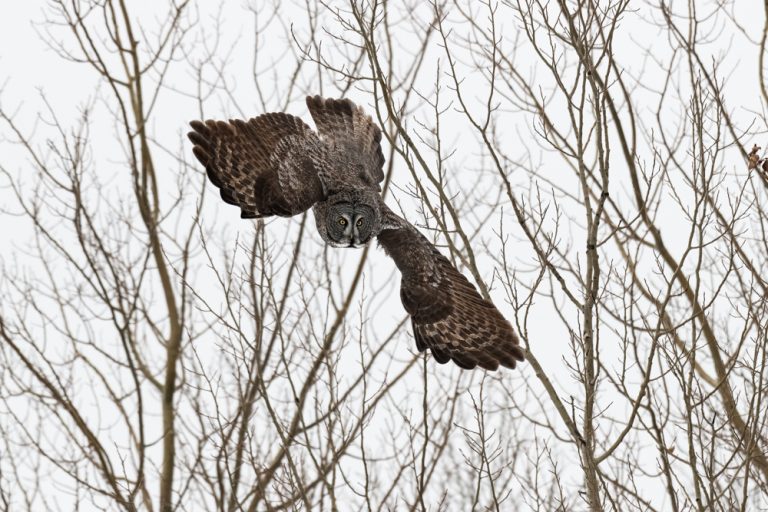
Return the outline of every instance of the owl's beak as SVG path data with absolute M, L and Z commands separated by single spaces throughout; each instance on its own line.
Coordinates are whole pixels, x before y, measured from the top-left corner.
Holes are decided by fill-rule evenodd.
M 368 245 L 369 241 L 370 243 L 371 238 L 369 238 L 365 240 L 361 240 L 353 238 L 351 238 L 349 244 L 346 248 L 355 248 L 359 249 L 363 248 Z

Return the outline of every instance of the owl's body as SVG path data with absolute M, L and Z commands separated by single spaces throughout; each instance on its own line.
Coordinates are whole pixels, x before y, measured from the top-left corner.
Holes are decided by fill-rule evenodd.
M 472 284 L 415 228 L 388 208 L 380 196 L 384 159 L 380 144 L 382 132 L 363 111 L 348 100 L 323 99 L 316 96 L 307 98 L 307 105 L 317 128 L 317 134 L 299 118 L 283 113 L 265 114 L 250 120 L 191 122 L 194 131 L 189 134 L 196 156 L 205 167 L 210 180 L 219 188 L 223 201 L 240 206 L 242 218 L 297 215 L 312 207 L 318 232 L 325 242 L 335 247 L 363 247 L 375 237 L 402 273 L 401 300 L 411 319 L 418 351 L 430 350 L 437 361 L 443 363 L 452 360 L 463 368 L 481 367 L 493 370 L 500 364 L 512 368 L 525 359 L 512 327 L 491 302 L 482 298 Z

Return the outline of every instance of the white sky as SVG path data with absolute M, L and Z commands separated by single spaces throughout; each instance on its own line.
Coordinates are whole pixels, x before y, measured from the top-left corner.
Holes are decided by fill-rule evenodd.
M 0 100 L 3 109 L 10 111 L 18 110 L 17 118 L 26 129 L 32 128 L 34 114 L 44 108 L 37 90 L 42 90 L 64 124 L 76 118 L 80 105 L 93 95 L 96 80 L 93 71 L 80 64 L 65 62 L 42 42 L 33 28 L 33 21 L 41 21 L 45 2 L 15 2 L 0 15 L 0 81 L 4 86 Z M 745 101 L 732 101 L 742 119 L 749 119 L 760 105 L 754 79 L 757 58 L 753 47 L 744 44 L 744 34 L 722 34 L 722 49 L 728 53 L 727 63 L 734 71 L 728 83 L 729 98 L 739 98 Z M 532 349 L 556 378 L 564 395 L 573 382 L 562 367 L 561 359 L 567 347 L 562 342 L 562 329 L 550 322 L 554 311 L 540 307 L 534 309 L 531 321 L 532 337 L 541 344 Z M 160 102 L 152 129 L 164 138 L 163 144 L 174 149 L 182 144 L 187 122 L 198 114 L 194 102 L 167 93 Z M 0 256 L 6 263 L 19 255 L 18 249 L 27 239 L 29 227 L 1 210 L 15 211 L 15 202 L 0 177 L 0 225 L 5 243 L 0 245 Z M 95 157 L 108 176 L 110 164 L 123 161 L 122 151 L 114 141 L 114 129 L 105 116 L 98 132 L 93 139 L 98 142 Z M 249 87 L 251 65 L 249 44 L 242 43 L 236 47 L 234 60 L 241 56 L 244 77 L 238 77 L 231 66 L 228 71 L 234 80 L 246 84 L 236 89 L 237 102 L 248 110 L 248 116 L 260 114 L 251 99 L 253 92 Z M 244 13 L 242 3 L 229 1 L 223 9 L 223 23 L 230 28 L 226 43 L 235 43 L 239 37 L 250 37 L 252 22 Z M 648 17 L 641 9 L 636 18 L 628 17 L 623 27 L 624 35 L 636 43 L 663 43 L 658 33 L 642 19 Z M 763 23 L 762 14 L 753 16 L 752 8 L 759 12 L 762 7 L 756 2 L 740 1 L 737 17 L 745 23 L 747 34 L 754 39 L 758 37 Z M 207 205 L 216 222 L 232 231 L 247 230 L 231 208 L 210 200 Z M 27 165 L 18 150 L 0 139 L 0 164 L 22 175 Z M 212 99 L 207 107 L 211 117 L 239 117 L 227 99 Z M 402 315 L 402 309 L 395 297 L 384 306 L 393 321 Z M 132 8 L 144 10 L 142 16 L 150 20 L 154 17 L 153 2 L 135 2 Z M 448 140 L 461 141 L 467 126 L 448 127 Z M 401 164 L 394 182 L 404 188 L 411 179 Z M 185 73 L 178 73 L 170 76 L 170 82 L 179 87 L 185 87 Z M 378 250 L 370 267 L 390 265 Z M 623 63 L 629 68 L 641 65 L 641 56 L 637 51 L 637 59 L 623 58 Z M 389 277 L 390 267 L 380 276 L 369 276 L 375 286 Z M 292 104 L 288 110 L 299 115 L 305 111 L 301 101 Z M 520 251 L 523 259 L 531 257 L 529 248 L 520 241 Z M 201 24 L 210 20 L 211 11 L 201 14 Z M 484 271 L 489 278 L 492 270 L 486 259 Z M 743 168 L 743 163 L 736 160 L 733 165 L 734 170 Z M 6 127 L 0 127 L 0 136 L 7 135 Z M 686 227 L 672 225 L 665 229 L 682 229 Z M 410 335 L 398 343 L 412 342 Z M 524 366 L 522 372 L 532 373 L 530 367 Z M 311 236 L 319 245 L 319 238 L 313 232 Z M 542 172 L 557 172 L 544 166 Z M 365 103 L 366 98 L 355 98 L 358 102 Z M 20 155 L 10 161 L 7 155 Z M 700 2 L 708 7 L 713 2 Z M 628 45 L 627 52 L 636 51 Z M 521 238 L 518 230 L 513 236 Z M 510 372 L 509 379 L 517 378 Z

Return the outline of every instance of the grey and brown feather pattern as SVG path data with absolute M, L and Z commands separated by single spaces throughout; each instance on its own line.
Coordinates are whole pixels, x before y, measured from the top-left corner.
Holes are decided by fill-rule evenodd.
M 189 135 L 195 156 L 205 167 L 210 181 L 219 188 L 223 201 L 240 206 L 243 218 L 296 215 L 312 207 L 318 231 L 325 242 L 337 247 L 362 247 L 375 236 L 402 273 L 400 299 L 410 316 L 417 349 L 422 352 L 429 349 L 438 363 L 453 361 L 462 368 L 481 367 L 492 371 L 502 366 L 513 368 L 525 357 L 511 325 L 492 303 L 482 298 L 475 288 L 415 227 L 389 210 L 380 195 L 380 184 L 384 179 L 380 129 L 362 109 L 347 99 L 325 99 L 316 96 L 305 99 L 317 129 L 317 134 L 298 118 L 284 113 L 270 113 L 248 120 L 192 122 Z
M 194 121 L 190 124 L 193 129 L 188 135 L 194 144 L 193 151 L 198 160 L 205 166 L 210 181 L 219 188 L 222 199 L 229 204 L 240 206 L 242 218 L 258 218 L 272 215 L 291 216 L 303 212 L 324 198 L 324 186 L 322 178 L 322 167 L 326 157 L 326 148 L 313 131 L 299 118 L 283 113 L 269 113 L 249 120 L 213 121 Z
M 347 99 L 324 99 L 317 95 L 306 100 L 309 111 L 316 125 L 320 138 L 338 151 L 348 161 L 346 165 L 357 166 L 362 179 L 370 185 L 376 185 L 384 180 L 383 165 L 385 161 L 380 143 L 382 137 L 381 130 L 363 110 Z
M 420 233 L 409 223 L 387 209 L 384 227 L 378 236 L 380 244 L 395 262 L 402 275 L 400 294 L 403 306 L 410 315 L 417 349 L 422 352 L 428 348 L 439 363 L 446 363 L 451 360 L 462 368 L 471 369 L 478 366 L 490 370 L 495 370 L 501 365 L 512 369 L 525 358 L 511 324 L 506 320 L 492 303 L 482 298 L 473 285 Z

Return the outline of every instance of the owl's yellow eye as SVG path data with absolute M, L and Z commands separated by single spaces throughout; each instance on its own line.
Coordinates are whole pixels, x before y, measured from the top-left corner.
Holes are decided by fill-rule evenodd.
M 338 222 L 341 226 L 345 226 L 347 223 L 346 219 L 342 218 L 339 218 Z
M 361 218 L 359 219 L 358 219 L 356 223 L 357 227 L 358 227 L 362 226 L 363 222 L 363 219 Z

